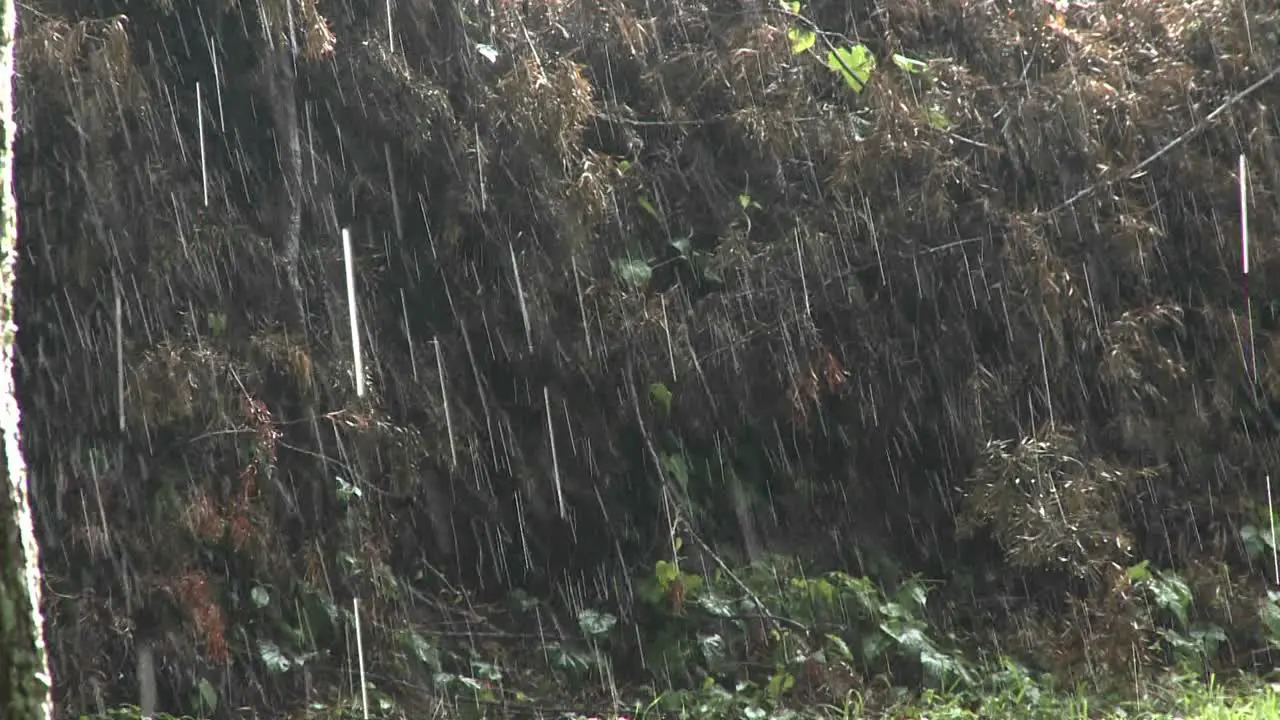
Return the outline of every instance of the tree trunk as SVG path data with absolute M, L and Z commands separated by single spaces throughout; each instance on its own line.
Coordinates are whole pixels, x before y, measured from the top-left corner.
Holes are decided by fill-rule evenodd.
M 0 0 L 0 105 L 0 432 L 8 481 L 5 492 L 0 494 L 0 716 L 14 720 L 48 720 L 51 715 L 50 681 L 43 635 L 43 624 L 40 607 L 41 577 L 25 464 L 20 445 L 20 417 L 13 374 L 16 333 L 13 310 L 17 248 L 17 210 L 13 184 L 14 138 L 16 131 L 14 102 L 16 9 L 15 0 Z

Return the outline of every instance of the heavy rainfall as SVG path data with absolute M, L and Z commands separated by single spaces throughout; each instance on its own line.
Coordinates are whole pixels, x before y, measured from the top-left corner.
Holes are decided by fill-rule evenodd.
M 22 435 L 5 444 L 12 497 L 21 499 L 23 458 L 40 569 L 38 600 L 56 718 L 370 718 L 1279 718 L 1280 572 L 1272 483 L 1280 483 L 1280 200 L 1280 12 L 1272 0 L 25 0 L 17 5 L 13 182 L 18 224 L 12 360 Z M 18 570 L 20 505 L 6 505 L 5 633 L 26 597 Z M 6 687 L 42 694 L 42 674 L 5 659 Z M 45 717 L 13 699 L 4 717 Z

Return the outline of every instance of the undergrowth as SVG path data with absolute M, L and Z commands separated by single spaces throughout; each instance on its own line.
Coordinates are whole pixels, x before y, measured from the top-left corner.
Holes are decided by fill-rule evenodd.
M 557 608 L 519 592 L 491 607 L 472 606 L 461 595 L 451 601 L 472 617 L 466 627 L 418 625 L 402 618 L 397 626 L 376 625 L 366 630 L 369 674 L 360 681 L 357 658 L 347 658 L 340 681 L 318 684 L 305 700 L 299 700 L 291 717 L 321 720 L 364 716 L 362 692 L 373 718 L 460 717 L 627 718 L 933 718 L 1280 718 L 1280 686 L 1261 675 L 1233 675 L 1225 682 L 1214 670 L 1230 630 L 1206 620 L 1189 582 L 1176 572 L 1140 562 L 1123 570 L 1128 585 L 1126 617 L 1137 633 L 1116 638 L 1144 643 L 1130 648 L 1130 666 L 1085 667 L 1072 683 L 1070 673 L 1034 669 L 1053 665 L 1035 646 L 1009 647 L 998 639 L 948 630 L 930 616 L 930 597 L 946 590 L 917 576 L 889 584 L 839 571 L 812 572 L 788 558 L 702 573 L 688 571 L 677 540 L 671 560 L 659 560 L 637 584 L 636 616 L 623 623 L 613 612 L 579 606 L 566 623 Z M 296 647 L 259 644 L 261 662 L 270 674 L 299 674 L 327 655 L 309 630 L 295 633 Z M 1271 646 L 1280 643 L 1280 608 L 1274 593 L 1255 601 L 1261 628 Z M 353 615 L 316 596 L 313 615 L 333 617 L 330 633 L 340 634 Z M 190 704 L 215 712 L 219 703 L 216 688 L 202 682 Z M 124 707 L 84 718 L 123 720 L 140 716 L 136 707 Z M 1092 658 L 1112 657 L 1099 639 Z M 1048 633 L 1054 622 L 1047 617 L 1039 631 Z M 272 599 L 263 592 L 257 598 L 264 608 Z

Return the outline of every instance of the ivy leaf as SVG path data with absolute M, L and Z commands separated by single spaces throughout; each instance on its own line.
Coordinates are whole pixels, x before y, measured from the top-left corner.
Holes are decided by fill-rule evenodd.
M 849 47 L 834 49 L 827 54 L 827 64 L 830 69 L 840 75 L 854 92 L 860 93 L 865 87 L 875 66 L 875 59 L 870 50 L 864 45 L 859 44 Z
M 895 53 L 892 57 L 894 64 L 904 71 L 909 73 L 916 74 L 927 72 L 929 66 L 926 62 Z
M 792 53 L 796 55 L 800 54 L 808 50 L 814 46 L 816 42 L 816 33 L 807 29 L 794 27 L 788 30 L 787 36 L 791 46 Z

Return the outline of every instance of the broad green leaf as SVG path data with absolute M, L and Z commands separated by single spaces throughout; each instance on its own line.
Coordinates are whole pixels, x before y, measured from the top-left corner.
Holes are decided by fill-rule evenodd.
M 851 89 L 859 93 L 864 89 L 875 66 L 875 58 L 866 46 L 860 44 L 849 47 L 834 49 L 827 54 L 827 64 L 830 69 L 840 75 Z
M 1149 560 L 1144 560 L 1134 565 L 1129 567 L 1126 572 L 1129 579 L 1134 582 L 1139 582 L 1147 580 L 1152 577 L 1149 567 Z
M 408 632 L 407 641 L 415 656 L 435 673 L 441 672 L 442 662 L 439 650 L 433 645 L 416 632 Z
M 927 72 L 929 66 L 926 62 L 895 53 L 892 57 L 893 63 L 906 72 L 915 74 Z
M 1173 573 L 1160 573 L 1157 577 L 1147 583 L 1152 592 L 1155 601 L 1159 606 L 1175 615 L 1184 629 L 1188 626 L 1188 612 L 1192 599 L 1192 593 L 1186 582 L 1180 577 Z
M 655 576 L 661 587 L 665 590 L 668 585 L 679 577 L 679 571 L 673 563 L 665 560 L 660 560 L 655 563 Z
M 718 634 L 711 634 L 707 635 L 700 635 L 698 639 L 700 649 L 705 660 L 710 664 L 714 664 L 724 660 L 726 651 L 726 644 L 722 636 Z
M 784 9 L 792 13 L 799 14 L 801 7 L 799 0 L 780 0 L 779 5 Z
M 216 690 L 207 679 L 201 678 L 198 684 L 198 691 L 201 708 L 210 715 L 216 711 L 218 704 L 218 696 Z
M 851 650 L 848 645 L 842 638 L 837 635 L 831 634 L 826 634 L 826 638 L 833 653 L 837 658 L 846 662 L 853 662 L 853 658 Z
M 285 656 L 277 645 L 269 641 L 262 640 L 258 644 L 259 656 L 268 670 L 274 673 L 280 673 L 288 671 L 292 666 L 291 660 Z
M 650 385 L 648 389 L 650 398 L 654 405 L 661 409 L 663 416 L 666 416 L 670 414 L 673 395 L 664 383 L 656 382 Z
M 948 116 L 936 108 L 928 108 L 926 111 L 926 117 L 931 126 L 938 130 L 944 131 L 949 130 L 952 124 Z
M 665 454 L 662 459 L 662 464 L 665 470 L 674 477 L 682 491 L 688 492 L 689 476 L 688 467 L 683 456 L 671 454 Z
M 614 271 L 620 281 L 633 289 L 640 289 L 647 286 L 652 276 L 652 270 L 647 261 L 631 259 L 613 260 Z
M 787 36 L 790 42 L 792 54 L 800 54 L 808 50 L 814 46 L 817 38 L 816 33 L 807 29 L 794 27 L 788 30 Z
M 611 614 L 587 608 L 582 610 L 578 614 L 578 622 L 580 627 L 585 634 L 591 636 L 598 636 L 606 634 L 617 624 L 617 618 Z
M 734 613 L 731 605 L 729 601 L 713 592 L 709 591 L 698 596 L 697 601 L 698 605 L 712 615 L 720 617 L 732 617 Z
M 646 195 L 641 195 L 638 199 L 639 206 L 655 219 L 660 221 L 661 217 L 659 213 L 648 196 Z

